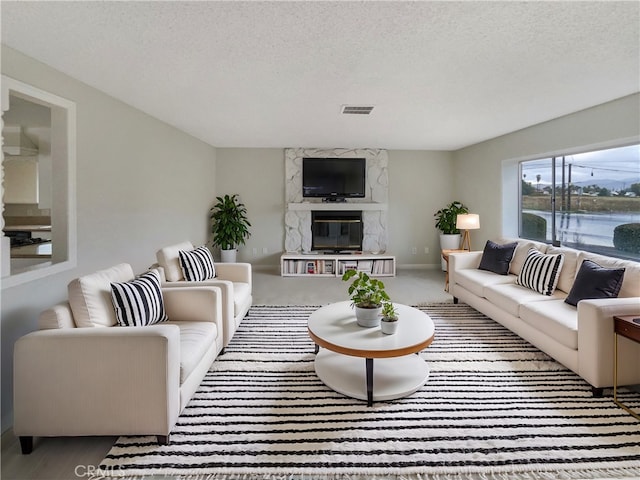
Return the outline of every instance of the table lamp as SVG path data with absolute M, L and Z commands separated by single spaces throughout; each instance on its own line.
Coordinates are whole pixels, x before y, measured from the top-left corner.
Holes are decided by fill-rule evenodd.
M 461 246 L 460 248 L 463 250 L 467 250 L 471 251 L 471 247 L 469 230 L 478 229 L 480 228 L 479 215 L 477 214 L 458 214 L 456 220 L 456 228 L 460 230 L 464 230 Z

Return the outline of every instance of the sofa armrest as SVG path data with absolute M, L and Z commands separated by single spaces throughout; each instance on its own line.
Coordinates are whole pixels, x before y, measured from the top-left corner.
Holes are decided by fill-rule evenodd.
M 483 252 L 481 251 L 474 251 L 470 252 L 458 252 L 449 254 L 448 266 L 449 284 L 452 285 L 457 285 L 455 272 L 458 270 L 469 269 L 477 269 L 481 260 Z
M 252 289 L 252 266 L 248 263 L 215 263 L 216 275 L 216 279 L 221 280 L 225 280 L 235 282 L 247 283 Z
M 220 287 L 211 285 L 203 285 L 199 282 L 194 285 L 185 285 L 180 288 L 163 286 L 162 291 L 166 313 L 171 321 L 187 321 L 191 322 L 200 321 L 217 323 L 221 322 L 222 312 L 222 293 Z
M 17 340 L 14 349 L 14 433 L 19 436 L 119 435 L 126 434 L 167 435 L 177 419 L 180 409 L 180 332 L 178 326 L 159 324 L 145 327 L 107 327 L 46 330 L 33 332 Z
M 578 373 L 593 386 L 599 388 L 609 387 L 613 385 L 614 349 L 614 324 L 613 317 L 623 315 L 640 315 L 640 297 L 620 298 L 583 300 L 578 303 Z M 640 383 L 640 370 L 636 367 L 640 362 L 640 345 L 629 342 L 619 342 L 619 384 L 624 385 Z
M 451 253 L 449 256 L 449 262 L 450 270 L 475 269 L 479 267 L 483 252 L 481 251 L 473 251 L 471 252 L 461 252 Z

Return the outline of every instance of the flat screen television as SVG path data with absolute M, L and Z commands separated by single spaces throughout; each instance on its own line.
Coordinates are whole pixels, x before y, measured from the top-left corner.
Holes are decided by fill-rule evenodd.
M 366 159 L 362 158 L 303 158 L 302 175 L 303 197 L 342 198 L 365 198 Z

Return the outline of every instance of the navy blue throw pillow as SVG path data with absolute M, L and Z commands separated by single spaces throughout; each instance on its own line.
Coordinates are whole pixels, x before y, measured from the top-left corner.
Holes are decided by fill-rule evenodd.
M 584 260 L 575 278 L 574 283 L 569 294 L 565 300 L 566 303 L 575 306 L 581 300 L 587 299 L 610 298 L 617 298 L 622 285 L 625 270 L 624 268 L 614 269 L 607 269 L 590 260 Z
M 506 244 L 498 244 L 488 239 L 485 246 L 480 264 L 478 268 L 482 270 L 490 271 L 497 274 L 503 275 L 507 275 L 509 271 L 509 267 L 515 250 L 517 246 L 517 242 Z

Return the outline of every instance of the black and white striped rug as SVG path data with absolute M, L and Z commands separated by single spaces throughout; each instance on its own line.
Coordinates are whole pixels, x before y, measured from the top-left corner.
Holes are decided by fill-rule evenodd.
M 437 328 L 434 342 L 420 354 L 430 363 L 431 375 L 425 387 L 407 398 L 366 406 L 366 402 L 344 397 L 323 385 L 313 371 L 313 345 L 306 332 L 306 320 L 316 307 L 253 306 L 224 354 L 218 358 L 174 427 L 169 446 L 156 446 L 154 437 L 120 437 L 99 468 L 108 476 L 160 476 L 206 479 L 452 479 L 517 479 L 640 478 L 640 423 L 614 404 L 610 395 L 593 399 L 590 388 L 582 379 L 506 329 L 466 305 L 440 304 L 419 307 L 431 316 Z M 625 400 L 636 409 L 640 408 L 639 394 L 629 392 Z

